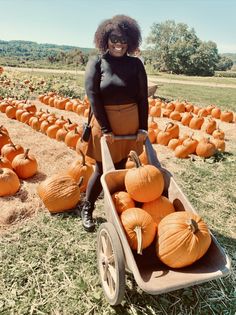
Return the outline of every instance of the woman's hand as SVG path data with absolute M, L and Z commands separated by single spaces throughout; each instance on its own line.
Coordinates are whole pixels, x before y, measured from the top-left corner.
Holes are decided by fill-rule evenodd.
M 105 138 L 105 139 L 107 142 L 108 143 L 112 144 L 114 141 L 114 137 L 113 133 L 106 133 L 103 135 Z
M 144 142 L 146 139 L 148 135 L 148 132 L 147 131 L 143 129 L 139 129 L 137 133 L 137 136 L 136 141 L 139 142 Z

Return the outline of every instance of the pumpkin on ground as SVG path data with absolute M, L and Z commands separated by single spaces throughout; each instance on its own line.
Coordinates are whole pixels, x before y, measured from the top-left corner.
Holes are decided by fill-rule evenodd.
M 127 192 L 123 191 L 119 191 L 112 194 L 112 199 L 115 206 L 116 211 L 117 209 L 118 214 L 120 214 L 124 211 L 130 208 L 134 208 L 135 207 L 135 203 L 134 201 Z
M 11 162 L 12 162 L 15 157 L 20 154 L 24 153 L 24 150 L 22 146 L 18 144 L 9 143 L 4 145 L 1 150 L 1 155 L 6 158 Z
M 12 166 L 14 170 L 19 177 L 19 178 L 24 179 L 34 176 L 37 172 L 38 168 L 38 164 L 36 159 L 33 154 L 29 154 L 29 149 L 26 149 L 25 153 L 20 154 L 15 157 L 12 162 Z
M 6 157 L 0 156 L 0 168 L 7 168 L 12 169 L 12 167 L 11 163 Z
M 184 211 L 178 211 L 168 215 L 160 221 L 158 228 L 158 238 L 156 248 L 157 255 L 163 263 L 172 268 L 179 268 L 189 266 L 202 257 L 207 251 L 211 243 L 211 236 L 207 226 L 199 215 Z
M 67 174 L 71 176 L 77 181 L 75 182 L 79 182 L 81 177 L 83 177 L 83 181 L 80 188 L 80 191 L 83 192 L 86 190 L 89 179 L 93 173 L 94 171 L 93 167 L 90 163 L 86 162 L 84 153 L 80 150 L 80 152 L 82 159 L 78 159 L 73 162 L 67 170 Z
M 143 210 L 139 208 L 130 208 L 121 213 L 120 218 L 126 234 L 128 242 L 130 246 L 133 250 L 137 250 L 137 254 L 142 254 L 142 250 L 148 247 L 153 241 L 156 235 L 156 225 L 152 218 L 150 214 Z
M 20 182 L 18 177 L 16 173 L 12 170 L 8 168 L 0 168 L 0 197 L 13 195 L 19 190 L 20 186 Z
M 196 154 L 201 157 L 207 158 L 210 157 L 216 153 L 216 149 L 215 144 L 214 144 L 207 138 L 202 138 L 197 145 L 196 150 Z
M 135 201 L 144 202 L 148 202 L 156 199 L 161 196 L 164 189 L 164 179 L 162 174 L 159 169 L 152 165 L 142 165 L 136 152 L 132 150 L 129 155 L 135 163 L 136 167 L 129 169 L 125 175 L 124 181 L 126 190 Z
M 48 210 L 52 213 L 58 213 L 67 211 L 72 209 L 76 207 L 76 206 L 80 200 L 80 190 L 79 185 L 70 175 L 64 174 L 55 174 L 44 181 L 39 185 L 37 190 L 39 196 Z

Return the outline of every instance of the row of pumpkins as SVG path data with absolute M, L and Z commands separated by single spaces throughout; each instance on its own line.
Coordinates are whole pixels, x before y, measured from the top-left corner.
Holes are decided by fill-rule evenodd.
M 63 110 L 70 111 L 74 112 L 85 117 L 87 117 L 89 112 L 89 101 L 86 95 L 83 100 L 79 98 L 73 99 L 59 95 L 54 92 L 47 92 L 49 93 L 41 94 L 38 96 L 38 100 L 42 103 L 51 107 L 52 107 Z
M 180 129 L 178 124 L 173 122 L 167 122 L 164 129 L 162 130 L 158 128 L 158 125 L 154 120 L 149 123 L 148 133 L 151 143 L 155 143 L 166 146 L 174 151 L 175 156 L 179 158 L 188 158 L 191 154 L 195 154 L 201 157 L 207 158 L 213 155 L 218 151 L 224 152 L 226 144 L 224 139 L 225 135 L 224 130 L 216 129 L 212 134 L 212 140 L 208 137 L 203 137 L 199 140 L 194 138 L 194 134 L 189 135 L 187 134 L 180 136 Z
M 39 131 L 51 138 L 56 140 L 65 142 L 66 145 L 72 149 L 76 149 L 77 142 L 81 137 L 83 127 L 81 123 L 74 123 L 69 119 L 65 119 L 63 116 L 59 117 L 54 113 L 50 113 L 49 111 L 37 110 L 36 105 L 24 100 L 9 99 L 5 99 L 0 102 L 0 111 L 6 114 L 7 117 L 11 119 L 15 119 L 30 126 L 30 127 L 36 131 Z
M 168 102 L 163 101 L 157 98 L 149 98 L 149 115 L 152 117 L 166 117 L 183 122 L 183 124 L 187 123 L 188 125 L 193 117 L 203 118 L 208 116 L 211 118 L 219 119 L 223 122 L 233 123 L 236 119 L 236 115 L 231 111 L 227 110 L 223 111 L 217 106 L 212 104 L 208 106 L 204 107 L 199 106 L 187 101 L 180 102 L 179 100 L 175 100 Z M 200 129 L 199 126 L 203 120 L 201 119 L 199 123 L 196 124 L 194 120 L 191 125 L 193 129 Z
M 29 178 L 33 176 L 37 173 L 38 168 L 38 164 L 35 156 L 30 153 L 28 149 L 24 150 L 24 148 L 19 144 L 15 144 L 12 142 L 7 129 L 1 125 L 0 130 L 0 185 L 0 197 L 13 195 L 19 190 L 20 186 L 20 179 L 25 179 Z
M 218 151 L 224 152 L 225 150 L 224 131 L 218 128 L 215 120 L 211 118 L 207 120 L 203 118 L 212 112 L 219 113 L 219 109 L 212 105 L 206 108 L 200 108 L 195 106 L 195 113 L 199 111 L 198 116 L 194 116 L 192 113 L 194 105 L 186 102 L 186 104 L 175 101 L 168 103 L 169 104 L 164 103 L 168 110 L 173 112 L 174 116 L 169 117 L 178 120 L 176 114 L 178 113 L 179 117 L 182 117 L 181 121 L 184 126 L 188 126 L 193 129 L 198 130 L 200 129 L 213 136 L 213 139 L 206 138 L 202 138 L 198 147 L 198 140 L 193 138 L 193 136 L 189 136 L 179 137 L 179 132 L 173 136 L 171 129 L 176 128 L 177 124 L 173 124 L 174 126 L 167 125 L 165 130 L 158 129 L 158 125 L 153 118 L 156 115 L 153 115 L 152 108 L 159 108 L 159 114 L 162 106 L 160 104 L 161 100 L 149 98 L 149 106 L 150 108 L 149 113 L 152 118 L 151 122 L 149 122 L 148 131 L 148 135 L 151 142 L 153 145 L 155 143 L 165 145 L 174 150 L 175 157 L 182 158 L 186 158 L 190 156 L 190 154 L 196 154 L 202 157 L 209 157 L 213 155 Z M 39 100 L 45 104 L 67 110 L 72 110 L 87 117 L 87 113 L 89 106 L 89 102 L 86 96 L 83 101 L 78 99 L 70 99 L 61 97 L 59 98 L 54 92 L 49 92 L 48 94 L 40 95 Z M 227 121 L 228 113 L 222 111 L 222 120 Z M 65 104 L 62 107 L 58 106 L 57 102 Z M 78 105 L 80 109 L 77 111 Z M 84 111 L 80 110 L 84 107 Z M 214 115 L 218 117 L 215 113 Z

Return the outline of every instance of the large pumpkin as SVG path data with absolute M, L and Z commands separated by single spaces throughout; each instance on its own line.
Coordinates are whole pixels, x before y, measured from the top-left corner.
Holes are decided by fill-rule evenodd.
M 128 242 L 131 248 L 137 251 L 138 254 L 142 254 L 142 250 L 149 246 L 153 241 L 155 237 L 156 233 L 156 225 L 152 218 L 150 214 L 143 210 L 139 208 L 130 208 L 121 213 L 120 218 L 126 234 Z
M 203 221 L 200 216 L 186 211 L 178 211 L 168 215 L 160 221 L 158 228 L 158 237 L 156 249 L 159 259 L 171 268 L 181 268 L 192 264 L 203 256 L 207 251 L 211 243 L 211 237 L 207 225 Z
M 168 198 L 164 196 L 160 196 L 160 197 L 151 202 L 143 203 L 142 208 L 144 210 L 149 213 L 152 217 L 154 221 L 157 225 L 157 228 L 162 219 L 167 215 L 174 212 L 175 210 L 174 206 L 173 205 L 169 200 Z
M 156 199 L 161 196 L 164 188 L 164 179 L 162 174 L 159 169 L 152 165 L 142 165 L 135 151 L 131 151 L 130 156 L 136 164 L 136 168 L 132 168 L 128 170 L 125 176 L 124 181 L 126 190 L 135 201 L 144 202 L 148 202 Z
M 75 208 L 78 203 L 80 199 L 80 191 L 79 186 L 75 180 L 70 176 L 66 174 L 57 174 L 48 178 L 38 186 L 38 193 L 44 204 L 49 211 L 53 213 L 57 213 L 66 211 Z

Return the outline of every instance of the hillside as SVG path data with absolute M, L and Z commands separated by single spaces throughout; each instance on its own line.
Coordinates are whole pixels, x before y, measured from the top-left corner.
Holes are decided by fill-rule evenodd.
M 92 50 L 91 48 L 85 48 L 73 46 L 65 45 L 47 44 L 49 43 L 41 44 L 36 42 L 28 41 L 17 40 L 7 41 L 0 40 L 0 64 L 3 65 L 25 67 L 33 67 L 37 64 L 38 67 L 44 68 L 49 66 L 53 68 L 61 67 L 62 64 L 66 65 L 69 68 L 76 66 L 83 67 L 87 61 L 87 57 Z

